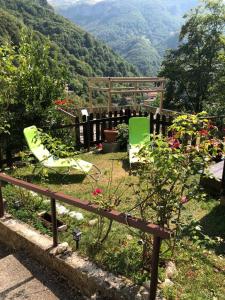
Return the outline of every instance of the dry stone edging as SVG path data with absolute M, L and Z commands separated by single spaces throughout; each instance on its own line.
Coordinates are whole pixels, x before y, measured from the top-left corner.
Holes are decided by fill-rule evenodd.
M 0 240 L 8 246 L 16 250 L 22 250 L 27 252 L 31 256 L 68 279 L 71 285 L 73 285 L 81 291 L 86 296 L 90 298 L 97 294 L 96 299 L 119 300 L 144 300 L 148 299 L 149 293 L 148 289 L 142 286 L 138 286 L 128 279 L 122 276 L 118 277 L 113 274 L 103 270 L 87 259 L 80 257 L 77 253 L 69 251 L 59 254 L 52 247 L 52 240 L 49 236 L 41 234 L 36 230 L 30 226 L 20 221 L 13 219 L 10 215 L 6 215 L 3 219 L 0 220 Z

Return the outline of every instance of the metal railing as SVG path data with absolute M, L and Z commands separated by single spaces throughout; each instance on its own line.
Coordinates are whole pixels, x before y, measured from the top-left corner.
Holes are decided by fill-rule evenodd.
M 63 202 L 96 214 L 117 222 L 131 227 L 153 235 L 153 246 L 151 266 L 151 272 L 150 293 L 149 300 L 155 300 L 156 296 L 157 287 L 158 279 L 158 267 L 159 263 L 160 247 L 162 239 L 169 239 L 172 233 L 170 231 L 155 224 L 150 223 L 115 210 L 107 210 L 103 209 L 97 205 L 92 203 L 89 201 L 84 201 L 77 199 L 73 197 L 60 192 L 54 192 L 46 188 L 14 178 L 10 176 L 0 172 L 0 218 L 4 217 L 4 206 L 2 192 L 2 182 L 6 182 L 16 186 L 18 186 L 37 193 L 47 197 L 51 199 L 51 218 L 52 222 L 53 244 L 55 248 L 58 244 L 57 216 L 56 207 L 56 200 L 59 200 Z

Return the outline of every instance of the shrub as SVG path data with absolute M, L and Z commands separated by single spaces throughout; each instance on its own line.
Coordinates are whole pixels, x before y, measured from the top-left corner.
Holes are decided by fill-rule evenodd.
M 123 123 L 124 124 L 121 124 L 117 125 L 116 129 L 118 130 L 118 135 L 117 140 L 119 143 L 122 149 L 123 147 L 123 149 L 127 147 L 129 136 L 129 129 L 128 125 Z

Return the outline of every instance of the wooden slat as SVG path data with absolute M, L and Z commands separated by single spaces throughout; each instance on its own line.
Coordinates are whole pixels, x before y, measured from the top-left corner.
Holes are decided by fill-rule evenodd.
M 156 134 L 159 134 L 160 132 L 160 114 L 157 114 L 156 117 L 155 121 L 156 119 L 156 124 L 155 128 Z
M 96 126 L 95 129 L 96 127 L 96 143 L 100 143 L 101 134 L 100 129 L 100 119 L 99 121 L 100 117 L 100 115 L 98 112 L 96 115 L 96 124 L 95 122 Z
M 74 123 L 75 128 L 76 146 L 77 149 L 80 149 L 81 145 L 80 134 L 80 121 L 78 117 L 76 117 L 75 120 L 75 125 Z

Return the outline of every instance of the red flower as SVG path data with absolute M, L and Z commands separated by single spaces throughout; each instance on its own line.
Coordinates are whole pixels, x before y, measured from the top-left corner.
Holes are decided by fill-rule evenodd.
M 208 130 L 203 129 L 199 131 L 200 135 L 203 136 L 207 136 L 209 134 Z
M 187 196 L 182 196 L 180 201 L 182 205 L 183 204 L 184 204 L 188 202 L 189 200 Z
M 96 188 L 92 193 L 93 196 L 98 196 L 96 195 L 102 194 L 103 190 L 99 188 Z
M 63 105 L 67 103 L 67 102 L 66 98 L 65 100 L 57 100 L 53 102 L 57 105 Z
M 172 144 L 171 148 L 179 148 L 180 146 L 180 142 L 178 140 L 174 140 L 173 144 Z
M 169 144 L 170 148 L 175 149 L 179 148 L 180 147 L 180 143 L 179 140 L 173 137 L 169 139 Z
M 97 149 L 101 150 L 103 147 L 103 145 L 101 143 L 97 145 Z
M 60 105 L 61 104 L 61 100 L 56 100 L 53 102 L 57 105 Z

